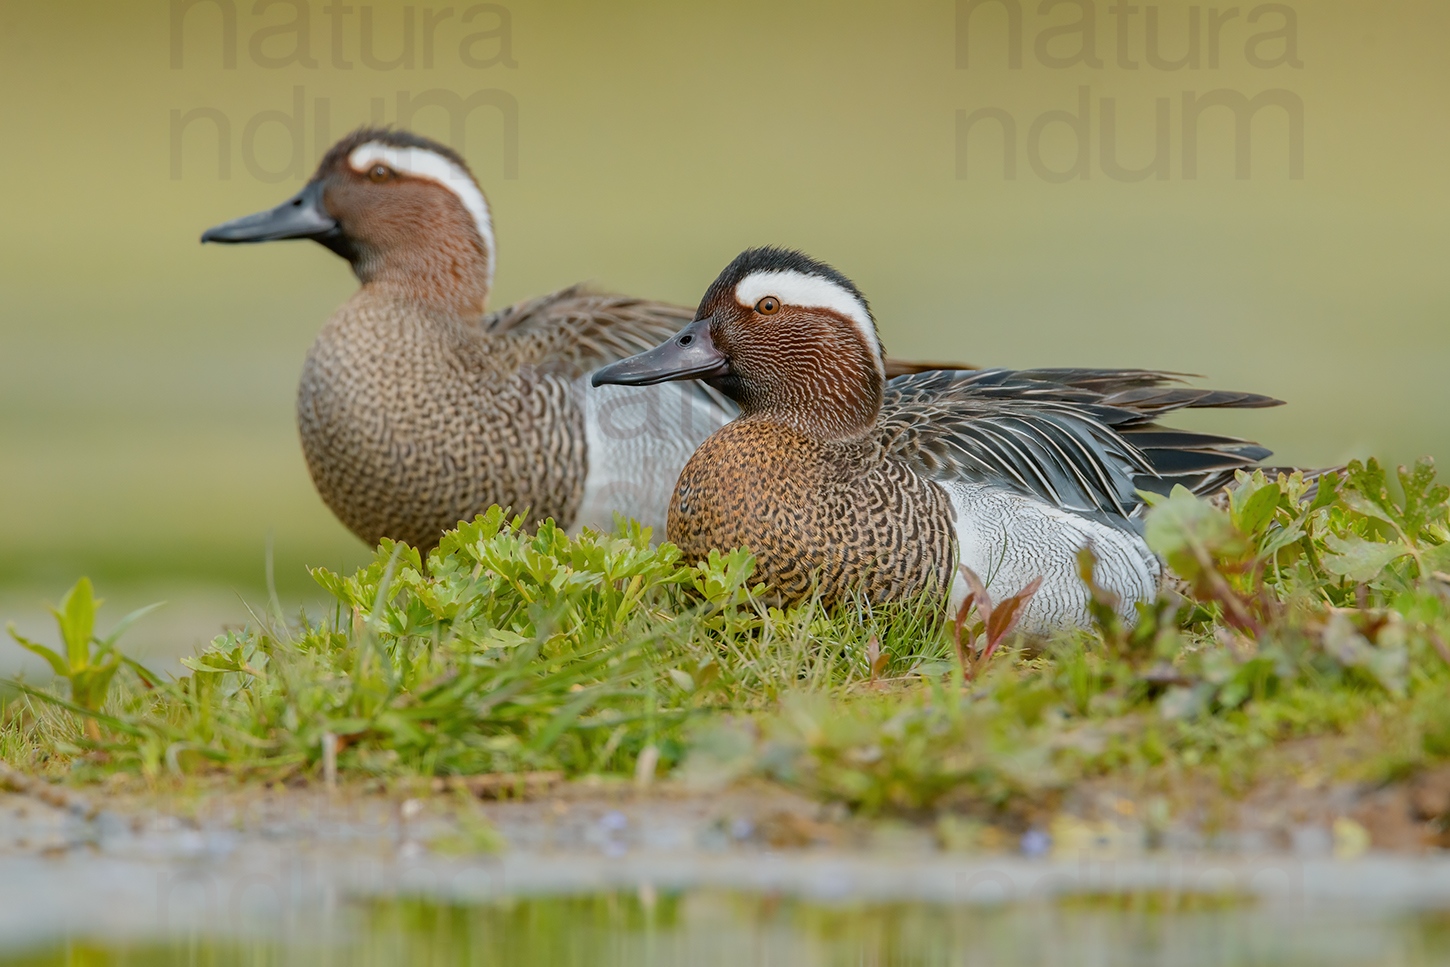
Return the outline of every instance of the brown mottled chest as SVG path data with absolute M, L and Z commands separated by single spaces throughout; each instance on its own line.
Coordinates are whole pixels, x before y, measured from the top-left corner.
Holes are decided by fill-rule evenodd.
M 953 556 L 951 507 L 943 490 L 883 455 L 873 441 L 841 443 L 815 441 L 787 427 L 762 421 L 736 420 L 702 444 L 682 472 L 669 509 L 668 536 L 690 560 L 703 560 L 711 549 L 747 548 L 757 556 L 757 576 L 787 601 L 808 597 L 816 581 L 826 602 L 838 602 L 859 591 L 875 601 L 895 600 L 928 587 L 945 588 L 949 583 Z
M 309 470 L 323 500 L 352 531 L 370 544 L 385 536 L 430 548 L 445 530 L 497 503 L 540 519 L 551 516 L 567 526 L 576 514 L 582 495 L 585 459 L 582 417 L 567 380 L 497 358 L 470 330 L 440 326 L 436 321 L 392 307 L 353 304 L 338 314 L 322 332 L 305 362 L 298 397 L 298 425 Z

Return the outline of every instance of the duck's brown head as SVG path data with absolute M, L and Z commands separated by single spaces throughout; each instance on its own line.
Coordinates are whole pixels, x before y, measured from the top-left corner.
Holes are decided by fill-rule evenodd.
M 740 404 L 744 416 L 763 416 L 827 439 L 857 436 L 873 425 L 881 403 L 885 374 L 882 349 L 870 306 L 854 284 L 834 268 L 798 252 L 779 248 L 756 248 L 742 253 L 724 270 L 707 291 L 692 323 L 659 347 L 596 371 L 592 382 L 642 385 L 687 378 L 704 379 Z
M 405 131 L 363 128 L 345 137 L 326 153 L 313 177 L 301 191 L 275 208 L 214 226 L 202 235 L 202 242 L 245 243 L 304 238 L 316 240 L 348 260 L 362 284 L 397 289 L 409 298 L 467 316 L 484 311 L 494 269 L 494 242 L 489 205 L 463 159 L 449 147 Z

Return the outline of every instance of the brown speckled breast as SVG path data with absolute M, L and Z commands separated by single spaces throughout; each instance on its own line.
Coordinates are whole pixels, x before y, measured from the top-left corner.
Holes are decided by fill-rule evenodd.
M 757 555 L 757 577 L 787 602 L 808 597 L 817 574 L 822 598 L 836 604 L 859 591 L 875 601 L 893 600 L 930 587 L 949 587 L 953 557 L 952 512 L 945 492 L 882 452 L 873 433 L 860 442 L 818 442 L 779 424 L 747 418 L 735 421 L 714 434 L 696 452 L 681 474 L 669 511 L 668 536 L 692 562 L 706 558 L 711 549 L 745 547 Z
M 491 340 L 460 322 L 430 318 L 410 308 L 360 292 L 334 315 L 315 342 L 304 365 L 298 396 L 298 425 L 309 470 L 322 498 L 350 530 L 370 544 L 386 535 L 426 549 L 435 545 L 443 531 L 497 503 L 521 512 L 527 507 L 534 522 L 550 516 L 567 525 L 575 516 L 582 498 L 586 461 L 582 416 L 570 395 L 568 377 L 496 357 L 514 350 L 506 340 Z

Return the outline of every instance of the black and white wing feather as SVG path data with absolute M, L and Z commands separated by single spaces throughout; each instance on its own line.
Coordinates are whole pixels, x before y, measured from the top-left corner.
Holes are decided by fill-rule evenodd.
M 888 382 L 882 409 L 882 439 L 889 452 L 936 479 L 964 479 L 1001 486 L 1075 512 L 1120 521 L 1142 511 L 1138 489 L 1165 492 L 1180 483 L 1199 493 L 1211 492 L 1232 479 L 1233 471 L 1254 465 L 1270 451 L 1236 438 L 1161 427 L 1156 418 L 1179 409 L 1265 407 L 1280 402 L 1261 395 L 1182 387 L 1180 374 L 1138 370 L 1042 369 L 1020 371 L 997 369 L 972 372 L 942 371 L 903 376 Z

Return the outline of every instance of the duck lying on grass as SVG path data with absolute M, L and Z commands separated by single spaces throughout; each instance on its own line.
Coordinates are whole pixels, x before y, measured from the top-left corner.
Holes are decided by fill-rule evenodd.
M 362 287 L 329 319 L 306 357 L 297 399 L 298 424 L 309 471 L 321 496 L 342 522 L 366 543 L 389 537 L 428 550 L 446 530 L 496 504 L 573 529 L 586 525 L 609 529 L 617 513 L 663 530 L 671 490 L 685 462 L 702 441 L 736 415 L 735 405 L 704 385 L 591 389 L 589 371 L 664 340 L 692 317 L 688 308 L 572 287 L 498 311 L 486 312 L 497 257 L 489 205 L 463 159 L 449 147 L 401 130 L 361 129 L 332 146 L 303 190 L 276 208 L 207 229 L 202 242 L 238 243 L 311 238 L 348 260 Z M 918 371 L 921 364 L 898 363 L 896 372 Z
M 706 291 L 693 322 L 654 349 L 597 370 L 592 383 L 646 386 L 677 380 L 701 380 L 739 405 L 741 416 L 706 439 L 684 467 L 670 502 L 667 533 L 689 559 L 703 559 L 712 550 L 745 546 L 757 556 L 757 574 L 782 600 L 795 601 L 815 592 L 831 603 L 859 594 L 879 603 L 951 585 L 954 607 L 969 591 L 962 563 L 1000 599 L 1042 581 L 1021 615 L 1024 629 L 1040 631 L 1088 624 L 1088 591 L 1078 573 L 1077 552 L 1089 544 L 1098 557 L 1097 582 L 1117 594 L 1124 618 L 1156 592 L 1162 568 L 1141 537 L 1142 490 L 1166 492 L 1178 483 L 1203 494 L 1220 489 L 1237 469 L 1253 466 L 1270 451 L 1239 439 L 1157 426 L 1156 418 L 1182 408 L 1273 406 L 1280 402 L 1263 395 L 1182 388 L 1174 374 L 1153 371 L 1065 369 L 922 372 L 889 380 L 873 315 L 857 287 L 837 270 L 797 252 L 764 247 L 743 252 Z

